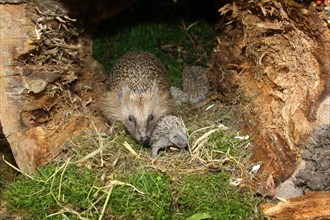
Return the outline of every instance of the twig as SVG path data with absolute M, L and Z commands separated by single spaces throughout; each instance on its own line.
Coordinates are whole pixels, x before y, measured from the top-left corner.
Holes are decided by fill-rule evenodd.
M 217 128 L 215 129 L 209 130 L 208 132 L 204 134 L 196 140 L 191 149 L 192 149 L 192 153 L 196 153 L 198 149 L 202 146 L 202 144 L 206 142 L 208 137 L 215 132 L 219 130 L 219 128 Z
M 69 165 L 69 163 L 71 159 L 72 158 L 70 158 L 66 161 L 65 166 L 61 174 L 60 178 L 59 189 L 58 196 L 58 200 L 60 200 L 61 192 L 62 185 L 63 177 L 68 165 Z
M 124 144 L 123 144 L 126 149 L 135 156 L 139 156 L 138 155 L 130 145 L 125 141 Z
M 76 211 L 72 209 L 65 207 L 63 207 L 62 210 L 59 211 L 59 212 L 51 214 L 46 216 L 48 218 L 58 215 L 60 215 L 66 213 L 70 213 L 75 215 L 81 220 L 88 220 L 87 218 L 83 217 Z
M 37 179 L 26 173 L 22 171 L 18 168 L 13 165 L 4 159 L 4 154 L 2 158 L 5 163 L 18 172 L 31 179 L 37 182 L 45 183 L 47 182 L 56 175 L 57 172 L 63 168 L 65 164 L 64 164 L 60 167 L 58 171 L 57 171 L 51 176 L 46 180 L 43 180 Z
M 99 220 L 101 220 L 103 217 L 107 206 L 110 198 L 111 193 L 112 193 L 113 186 L 114 185 L 110 186 L 108 191 L 106 199 L 102 209 L 101 213 L 99 217 Z
M 101 166 L 102 168 L 104 164 L 103 156 L 103 152 L 104 144 L 103 139 L 93 121 L 91 121 L 91 123 L 93 126 L 96 133 L 98 137 L 98 143 L 100 152 Z
M 46 181 L 38 180 L 34 178 L 28 174 L 22 171 L 7 161 L 5 159 L 3 154 L 2 158 L 5 163 L 15 170 L 27 177 L 33 180 L 40 182 L 44 182 Z

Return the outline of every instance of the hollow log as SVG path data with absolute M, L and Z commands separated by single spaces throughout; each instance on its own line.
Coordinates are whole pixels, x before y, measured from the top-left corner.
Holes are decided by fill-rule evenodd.
M 95 25 L 106 18 L 112 17 L 120 11 L 129 7 L 133 0 L 93 1 L 71 1 L 39 0 L 25 2 L 18 0 L 0 0 L 0 13 L 0 122 L 3 133 L 9 143 L 17 164 L 22 171 L 32 173 L 35 168 L 48 162 L 59 153 L 63 144 L 73 136 L 92 126 L 99 118 L 95 116 L 95 99 L 105 91 L 103 69 L 92 57 L 92 41 L 85 28 L 93 29 Z M 306 16 L 283 0 L 273 1 L 228 1 L 230 6 L 219 12 L 229 13 L 230 21 L 219 38 L 219 44 L 214 51 L 213 58 L 215 64 L 210 75 L 211 83 L 214 90 L 229 95 L 225 83 L 231 84 L 229 90 L 235 87 L 245 96 L 240 106 L 242 111 L 240 116 L 245 132 L 254 136 L 254 161 L 263 163 L 261 174 L 274 173 L 274 177 L 280 180 L 290 176 L 294 170 L 306 141 L 316 127 L 329 123 L 330 89 L 329 83 L 330 45 L 330 31 L 323 21 L 315 15 L 314 10 L 310 15 Z M 275 205 L 263 205 L 263 210 L 266 215 L 276 219 L 288 218 L 293 219 L 305 218 L 320 219 L 329 217 L 329 193 L 312 193 Z M 234 73 L 227 80 L 223 76 L 228 72 Z

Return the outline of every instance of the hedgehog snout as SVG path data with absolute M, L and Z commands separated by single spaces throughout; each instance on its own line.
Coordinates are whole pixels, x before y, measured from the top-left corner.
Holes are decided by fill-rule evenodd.
M 140 141 L 141 144 L 145 146 L 147 146 L 149 142 L 149 138 L 146 136 L 141 136 L 139 141 Z
M 147 146 L 148 146 L 150 139 L 151 134 L 150 133 L 150 128 L 149 130 L 148 126 L 142 125 L 144 126 L 139 126 L 137 133 L 138 133 L 138 137 L 137 139 L 142 145 Z

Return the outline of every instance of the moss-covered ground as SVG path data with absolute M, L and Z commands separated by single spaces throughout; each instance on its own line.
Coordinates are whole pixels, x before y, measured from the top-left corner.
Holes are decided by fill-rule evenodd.
M 194 116 L 187 114 L 188 110 L 192 108 L 190 104 L 186 104 L 179 109 L 189 133 L 190 139 L 189 153 L 183 154 L 173 149 L 161 152 L 155 161 L 150 158 L 150 149 L 139 145 L 126 133 L 122 125 L 116 123 L 111 126 L 107 134 L 98 131 L 96 127 L 94 131 L 87 131 L 68 142 L 58 158 L 50 164 L 40 168 L 36 176 L 19 175 L 12 184 L 5 186 L 0 199 L 5 200 L 8 213 L 24 213 L 27 219 L 200 219 L 257 219 L 262 218 L 259 212 L 258 205 L 261 199 L 254 196 L 250 188 L 246 185 L 252 177 L 249 173 L 247 162 L 250 146 L 249 140 L 242 140 L 235 128 L 223 126 L 229 122 L 225 113 L 226 106 L 214 101 L 214 106 L 207 111 L 203 109 L 194 110 Z M 240 185 L 232 184 L 236 181 L 242 181 Z

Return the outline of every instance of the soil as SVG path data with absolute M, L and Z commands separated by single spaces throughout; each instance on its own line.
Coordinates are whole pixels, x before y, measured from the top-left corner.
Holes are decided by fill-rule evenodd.
M 299 171 L 294 182 L 297 186 L 301 187 L 305 193 L 309 191 L 330 191 L 330 125 L 323 128 L 318 129 L 315 134 L 311 139 L 311 141 L 304 152 L 302 156 L 303 161 L 305 164 L 305 168 Z
M 300 164 L 297 169 L 290 178 L 281 184 L 279 186 L 276 190 L 276 196 L 278 197 L 287 199 L 297 197 L 308 193 L 312 191 L 330 191 L 330 125 L 327 125 L 317 129 L 315 133 L 310 139 L 310 141 L 306 148 L 303 152 L 302 157 Z

